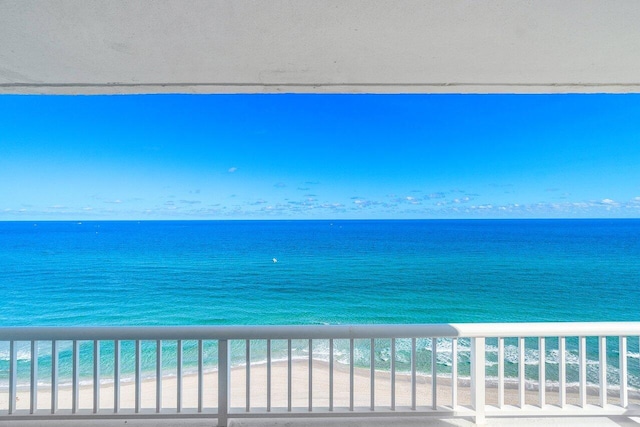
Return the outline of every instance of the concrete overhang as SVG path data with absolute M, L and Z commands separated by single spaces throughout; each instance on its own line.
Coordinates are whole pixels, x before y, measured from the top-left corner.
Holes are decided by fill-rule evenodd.
M 150 93 L 492 93 L 640 92 L 640 2 L 633 0 L 514 0 L 492 1 L 466 0 L 175 0 L 154 1 L 72 0 L 47 1 L 29 0 L 0 0 L 0 93 L 85 94 Z

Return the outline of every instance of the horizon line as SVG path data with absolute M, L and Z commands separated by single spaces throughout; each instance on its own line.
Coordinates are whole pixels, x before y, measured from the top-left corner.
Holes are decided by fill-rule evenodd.
M 329 218 L 307 219 L 300 218 L 282 219 L 263 219 L 247 218 L 241 219 L 237 218 L 217 219 L 41 219 L 43 220 L 31 219 L 0 220 L 0 223 L 19 222 L 74 222 L 78 223 L 87 222 L 238 222 L 242 221 L 247 222 L 284 222 L 305 221 L 309 222 L 332 221 L 341 221 L 345 222 L 360 221 L 404 221 L 408 222 L 413 221 L 523 221 L 584 220 L 640 220 L 640 217 L 567 217 L 559 218 L 539 217 L 517 218 L 499 218 L 494 218 L 347 218 L 343 219 L 339 218 Z

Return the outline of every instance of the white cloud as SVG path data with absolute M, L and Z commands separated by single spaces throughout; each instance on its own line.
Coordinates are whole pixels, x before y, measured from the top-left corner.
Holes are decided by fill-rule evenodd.
M 382 204 L 380 202 L 367 200 L 363 199 L 357 199 L 352 202 L 359 208 L 369 207 L 371 206 L 378 205 Z
M 411 196 L 407 196 L 405 197 L 392 199 L 393 202 L 398 204 L 403 203 L 407 203 L 413 205 L 419 205 L 421 204 L 421 200 L 415 197 Z
M 454 201 L 452 202 L 457 204 L 469 202 L 471 199 L 472 198 L 466 196 L 462 198 L 457 198 L 453 200 Z
M 340 203 L 325 203 L 319 206 L 323 208 L 337 209 L 344 208 L 344 205 Z
M 430 199 L 436 199 L 445 198 L 445 193 L 443 192 L 435 192 L 437 193 L 432 193 L 427 196 Z
M 233 173 L 237 171 L 239 169 L 236 167 L 232 167 L 228 169 L 229 174 L 230 173 Z
M 607 210 L 609 210 L 612 208 L 616 208 L 620 206 L 620 203 L 608 198 L 604 198 L 606 199 L 601 200 L 600 204 L 606 206 Z

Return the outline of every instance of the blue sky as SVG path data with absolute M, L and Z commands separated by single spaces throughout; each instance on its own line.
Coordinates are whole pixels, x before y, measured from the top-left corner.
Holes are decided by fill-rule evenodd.
M 532 218 L 640 217 L 640 95 L 157 95 L 135 96 L 0 96 L 0 220 L 181 219 Z

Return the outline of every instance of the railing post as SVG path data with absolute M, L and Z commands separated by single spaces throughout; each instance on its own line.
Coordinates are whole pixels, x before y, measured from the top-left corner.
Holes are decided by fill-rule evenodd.
M 627 350 L 627 336 L 619 336 L 619 371 L 620 377 L 619 381 L 620 387 L 620 406 L 623 408 L 627 408 L 628 404 L 628 377 Z
M 600 405 L 603 409 L 607 404 L 607 355 L 606 353 L 607 349 L 606 336 L 600 336 L 599 339 L 599 389 Z
M 79 387 L 80 389 L 79 380 L 80 376 L 79 372 L 80 354 L 80 342 L 77 340 L 73 340 L 72 345 L 73 345 L 72 356 L 72 412 L 73 414 L 77 413 L 79 406 Z
M 16 409 L 17 389 L 17 346 L 16 342 L 12 340 L 10 343 L 10 355 L 9 382 L 9 399 L 8 414 L 10 415 L 14 413 Z
M 101 387 L 100 374 L 100 341 L 95 339 L 94 344 L 94 355 L 93 378 L 93 413 L 97 414 L 100 408 L 100 391 Z
M 222 339 L 218 341 L 218 427 L 227 427 L 228 423 L 229 400 L 230 392 L 229 386 L 230 366 L 230 358 L 228 340 Z
M 135 414 L 139 413 L 141 408 L 141 400 L 142 392 L 141 394 L 142 380 L 142 354 L 142 347 L 141 340 L 137 339 L 139 340 L 135 340 L 135 404 Z
M 120 410 L 120 357 L 121 344 L 119 340 L 114 340 L 114 413 L 118 413 Z
M 541 409 L 545 408 L 546 402 L 546 347 L 545 337 L 539 337 L 539 404 Z
M 31 389 L 30 410 L 30 414 L 34 414 L 37 410 L 38 382 L 38 342 L 34 340 L 35 341 L 31 341 Z
M 484 337 L 471 338 L 471 401 L 474 412 L 474 421 L 476 425 L 484 425 L 486 421 L 485 417 L 485 339 Z
M 51 414 L 55 414 L 57 410 L 58 406 L 58 364 L 59 362 L 58 343 L 56 340 L 52 340 L 51 371 Z

